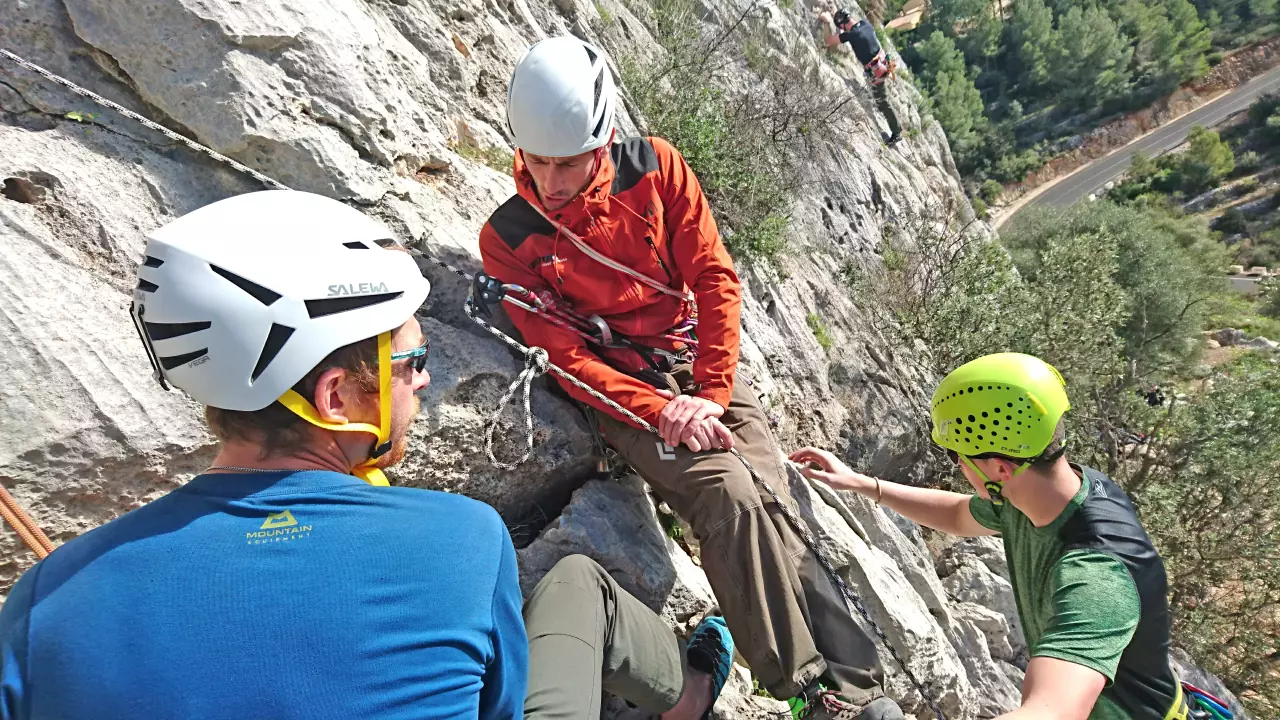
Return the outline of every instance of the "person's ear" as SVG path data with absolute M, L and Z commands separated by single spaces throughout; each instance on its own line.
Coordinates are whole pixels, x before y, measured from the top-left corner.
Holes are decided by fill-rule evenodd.
M 330 368 L 322 373 L 317 382 L 313 402 L 319 418 L 327 422 L 341 424 L 348 422 L 354 399 L 351 394 L 346 371 L 340 368 Z
M 1017 468 L 1019 467 L 1020 463 L 1011 460 L 1000 458 L 993 459 L 999 468 L 999 482 L 1006 483 L 1012 479 Z

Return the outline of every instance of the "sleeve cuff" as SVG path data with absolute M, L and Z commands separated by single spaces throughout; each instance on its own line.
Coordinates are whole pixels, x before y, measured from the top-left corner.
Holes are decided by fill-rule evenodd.
M 723 387 L 717 388 L 706 387 L 704 386 L 695 393 L 696 396 L 712 401 L 724 408 L 727 409 L 732 396 L 732 389 Z
M 1108 668 L 1094 659 L 1086 656 L 1058 649 L 1046 649 L 1033 650 L 1029 653 L 1029 657 L 1046 657 L 1061 660 L 1082 666 L 1095 671 L 1104 676 L 1105 680 L 1105 687 L 1110 687 L 1113 683 L 1117 668 Z

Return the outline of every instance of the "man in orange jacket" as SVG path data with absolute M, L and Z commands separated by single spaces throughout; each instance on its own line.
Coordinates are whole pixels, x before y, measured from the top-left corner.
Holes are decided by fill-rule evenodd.
M 547 349 L 550 360 L 660 430 L 660 440 L 574 386 L 563 384 L 572 396 L 599 411 L 601 431 L 618 453 L 691 525 L 701 541 L 701 561 L 739 648 L 762 685 L 776 698 L 790 699 L 795 717 L 898 720 L 902 711 L 881 691 L 883 676 L 871 638 L 854 622 L 842 596 L 772 500 L 752 479 L 742 463 L 724 450 L 736 446 L 775 490 L 786 489 L 784 461 L 755 394 L 734 379 L 739 350 L 741 286 L 695 175 L 677 150 L 659 138 L 633 138 L 614 143 L 615 86 L 601 51 L 572 37 L 557 37 L 535 44 L 516 65 L 507 96 L 508 130 L 517 149 L 514 172 L 518 193 L 494 212 L 481 232 L 480 247 L 487 275 L 604 321 L 615 339 L 589 340 L 534 313 L 516 310 L 510 316 L 527 343 Z M 688 329 L 696 314 L 696 338 Z

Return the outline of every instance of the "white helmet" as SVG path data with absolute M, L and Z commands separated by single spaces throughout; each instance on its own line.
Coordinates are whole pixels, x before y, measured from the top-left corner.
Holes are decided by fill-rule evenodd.
M 615 86 L 604 56 L 597 48 L 572 36 L 545 39 L 533 45 L 517 63 L 510 82 L 507 101 L 508 128 L 514 145 L 527 152 L 550 157 L 565 157 L 580 154 L 604 146 L 611 138 L 616 98 Z
M 262 191 L 232 197 L 197 209 L 150 233 L 143 262 L 139 265 L 132 314 L 159 379 L 182 390 L 202 404 L 229 410 L 257 411 L 276 401 L 335 349 L 394 330 L 412 316 L 424 302 L 431 288 L 410 254 L 379 249 L 378 241 L 392 240 L 391 232 L 374 220 L 334 199 L 298 191 Z

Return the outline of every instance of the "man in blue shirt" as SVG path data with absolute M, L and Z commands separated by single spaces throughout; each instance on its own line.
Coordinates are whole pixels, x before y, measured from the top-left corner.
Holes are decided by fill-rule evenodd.
M 151 233 L 130 310 L 161 384 L 176 386 L 207 407 L 206 416 L 221 445 L 212 466 L 181 489 L 64 544 L 20 578 L 0 612 L 0 718 L 380 718 L 510 718 L 523 713 L 528 653 L 513 544 L 499 516 L 487 505 L 456 495 L 386 485 L 381 469 L 403 458 L 407 428 L 418 407 L 415 393 L 430 382 L 425 367 L 428 344 L 414 315 L 430 290 L 410 255 L 380 248 L 392 236 L 383 226 L 339 202 L 307 193 L 272 191 L 241 195 L 201 208 Z

